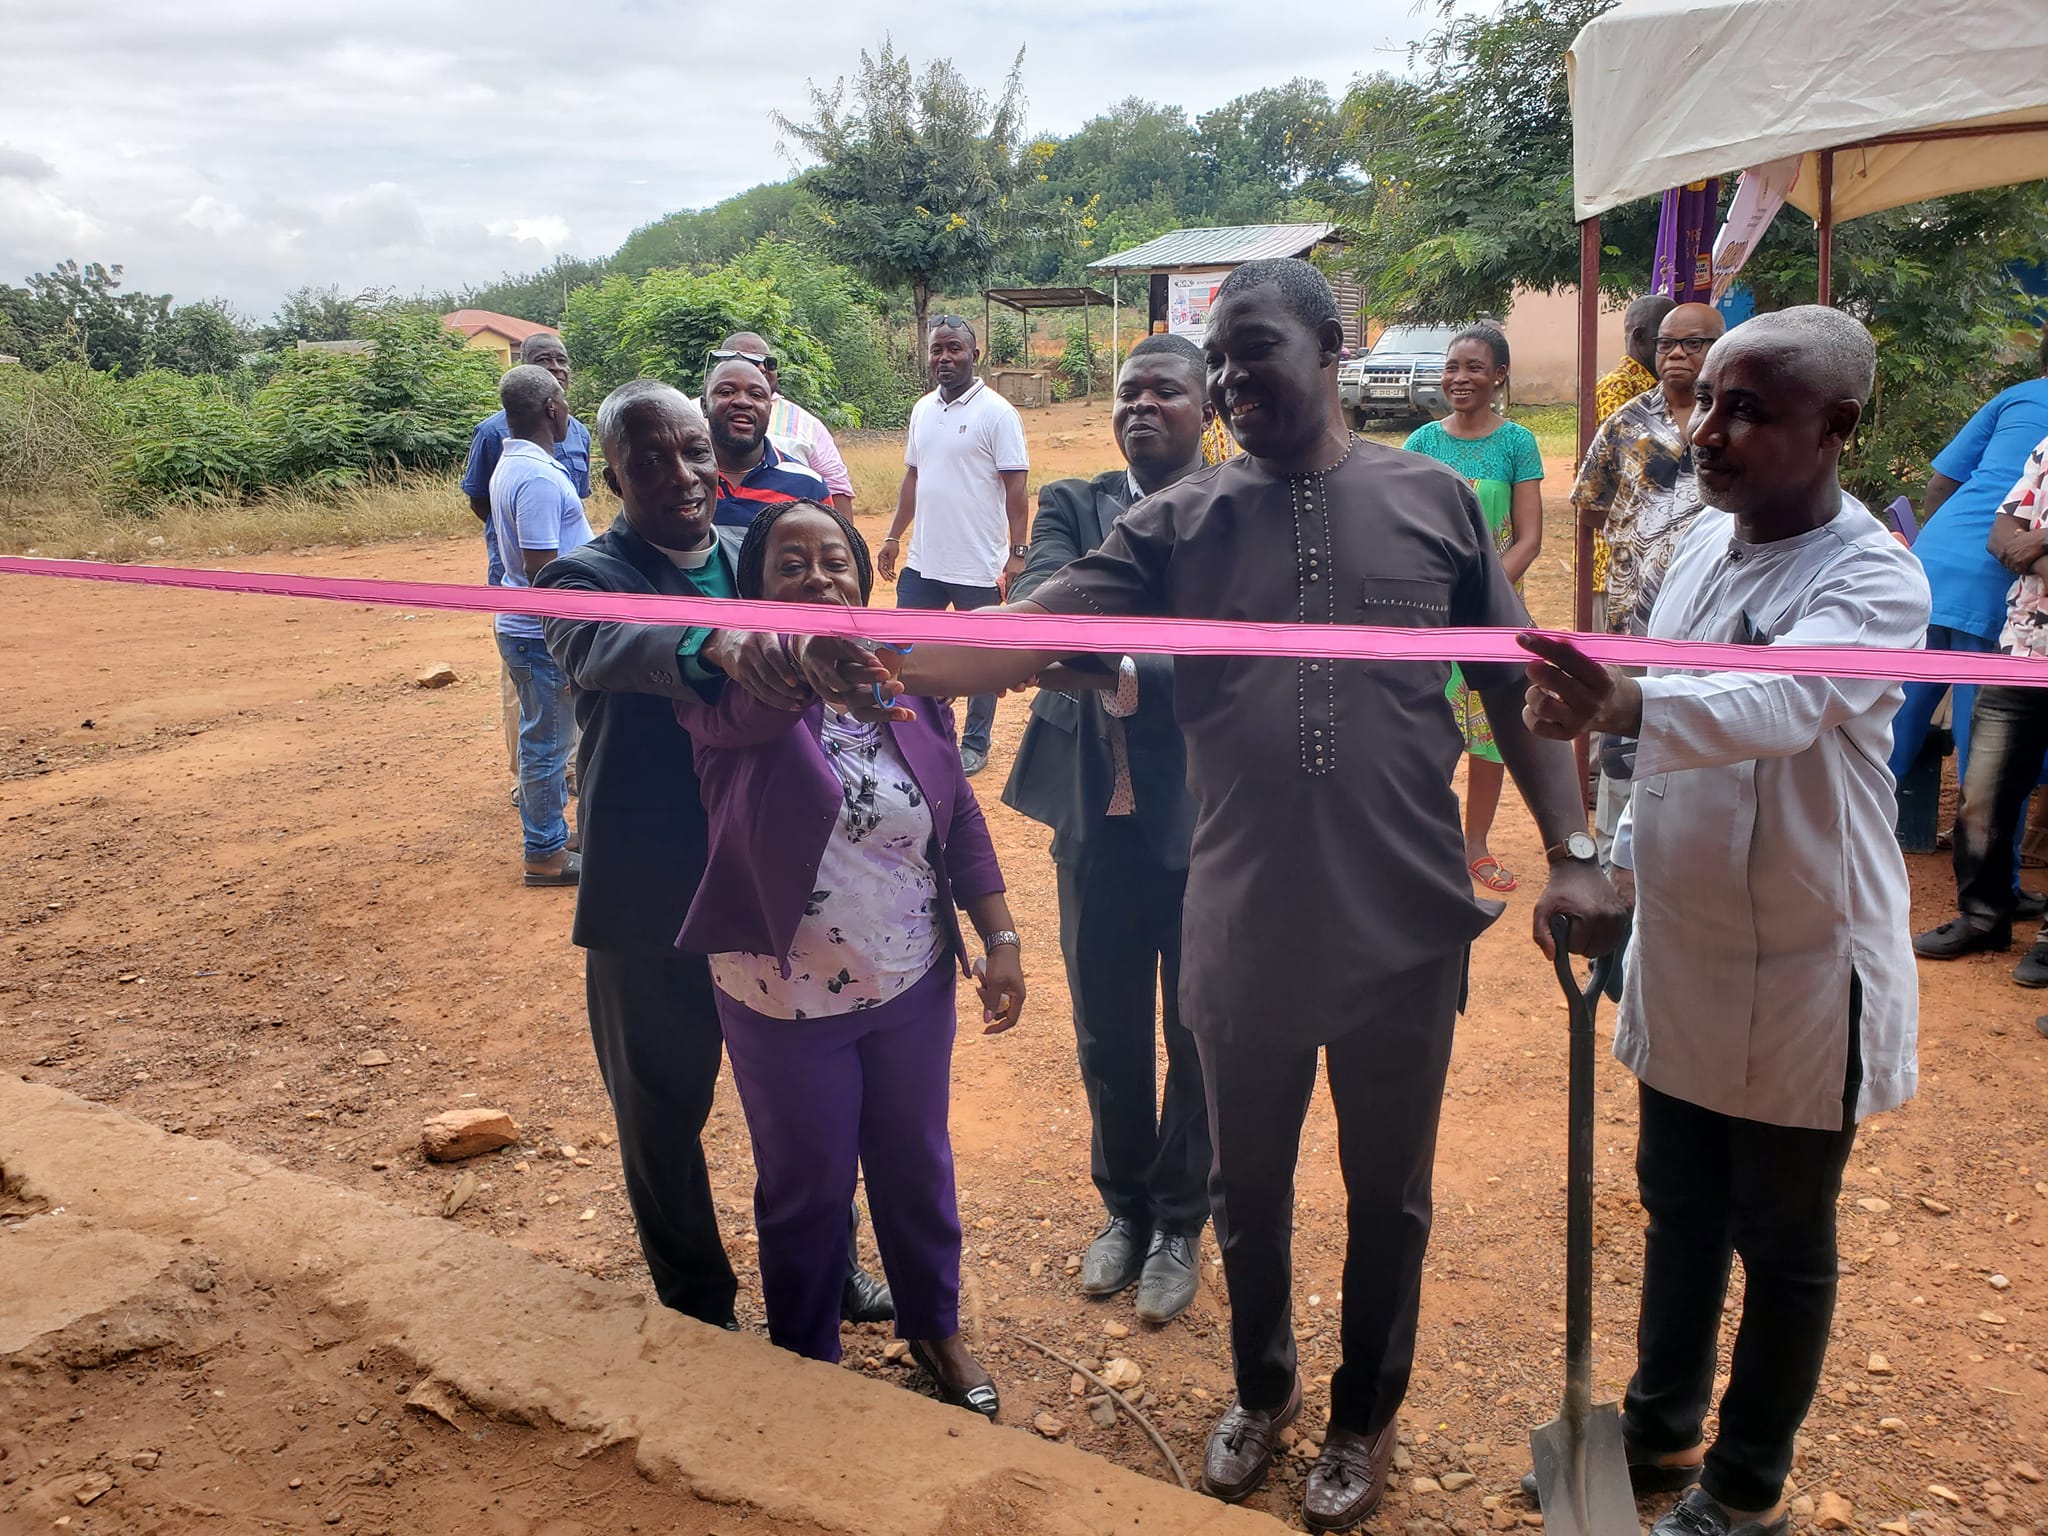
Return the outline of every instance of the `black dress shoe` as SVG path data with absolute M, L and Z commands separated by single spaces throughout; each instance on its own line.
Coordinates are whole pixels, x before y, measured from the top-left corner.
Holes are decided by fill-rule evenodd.
M 1374 1513 L 1382 1502 L 1396 1440 L 1396 1425 L 1391 1422 L 1372 1438 L 1358 1432 L 1331 1428 L 1308 1478 L 1303 1505 L 1304 1522 L 1312 1532 L 1348 1531 Z
M 1187 1233 L 1155 1230 L 1142 1266 L 1136 1308 L 1137 1316 L 1147 1324 L 1164 1325 L 1179 1316 L 1191 1303 L 1197 1293 L 1199 1280 L 1195 1252 L 1195 1238 Z
M 1731 1519 L 1729 1512 L 1699 1488 L 1693 1488 L 1671 1510 L 1651 1527 L 1650 1536 L 1787 1536 L 1790 1515 L 1781 1515 L 1774 1521 L 1745 1520 L 1738 1522 Z
M 2016 896 L 2014 915 L 2015 921 L 2038 921 L 2048 916 L 2048 895 L 2021 889 Z
M 1277 1413 L 1249 1410 L 1236 1401 L 1218 1418 L 1207 1439 L 1201 1480 L 1204 1490 L 1224 1502 L 1236 1503 L 1249 1496 L 1263 1483 L 1272 1461 L 1274 1438 L 1298 1416 L 1302 1405 L 1302 1389 L 1297 1377 L 1286 1403 Z
M 1145 1265 L 1149 1235 L 1143 1227 L 1127 1217 L 1112 1217 L 1084 1254 L 1080 1277 L 1080 1290 L 1087 1296 L 1106 1296 L 1119 1293 L 1138 1281 Z
M 2033 989 L 2048 988 L 2048 936 L 2044 936 L 2024 955 L 2011 972 L 2012 979 L 2020 986 Z
M 1955 959 L 1972 953 L 2009 950 L 2012 940 L 2010 919 L 1987 923 L 1964 916 L 1959 916 L 1938 927 L 1918 935 L 1913 939 L 1913 950 L 1922 958 L 1941 960 Z
M 847 1275 L 842 1292 L 842 1320 L 858 1324 L 882 1323 L 893 1320 L 895 1315 L 891 1290 L 885 1282 L 856 1267 Z

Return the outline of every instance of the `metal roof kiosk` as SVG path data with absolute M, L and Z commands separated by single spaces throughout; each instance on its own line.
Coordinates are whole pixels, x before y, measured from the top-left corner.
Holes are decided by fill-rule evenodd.
M 1326 223 L 1285 224 L 1181 229 L 1089 264 L 1088 271 L 1110 274 L 1112 281 L 1112 355 L 1120 352 L 1120 277 L 1126 273 L 1146 273 L 1152 281 L 1151 310 L 1156 322 L 1163 317 L 1169 333 L 1185 335 L 1200 344 L 1216 286 L 1231 269 L 1251 260 L 1280 257 L 1306 258 L 1322 247 L 1341 244 L 1344 236 L 1337 225 Z M 1346 323 L 1347 339 L 1356 342 L 1356 284 L 1339 281 L 1335 286 L 1351 290 L 1350 318 Z M 1340 306 L 1347 296 L 1340 291 Z
M 2014 62 L 2048 56 L 2048 5 L 2041 0 L 1625 0 L 1581 30 L 1565 56 L 1573 119 L 1574 209 L 1580 232 L 1578 411 L 1581 460 L 1594 432 L 1595 345 L 1600 262 L 1599 215 L 1617 205 L 1733 170 L 1803 157 L 1789 202 L 1814 217 L 1818 228 L 1819 303 L 1830 303 L 1835 223 L 1938 196 L 2048 178 L 2048 74 Z M 1591 623 L 1591 530 L 1578 529 L 1575 627 Z

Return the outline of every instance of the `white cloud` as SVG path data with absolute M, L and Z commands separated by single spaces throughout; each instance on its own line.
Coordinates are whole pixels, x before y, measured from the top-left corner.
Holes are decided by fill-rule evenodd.
M 1307 74 L 1338 90 L 1360 71 L 1402 67 L 1407 41 L 1427 26 L 1408 0 L 1300 0 L 1283 20 L 1219 0 L 1137 0 L 1112 11 L 1089 0 L 1048 0 L 1029 8 L 988 0 L 955 0 L 943 29 L 907 25 L 908 14 L 874 0 L 790 0 L 765 28 L 760 12 L 663 0 L 592 0 L 568 10 L 531 0 L 453 7 L 384 0 L 153 0 L 98 0 L 84 5 L 10 9 L 7 47 L 0 51 L 0 282 L 73 258 L 124 263 L 133 285 L 189 298 L 219 295 L 261 312 L 300 283 L 391 289 L 455 287 L 541 264 L 562 252 L 603 254 L 642 223 L 788 174 L 771 112 L 804 113 L 807 80 L 827 87 L 890 33 L 920 62 L 940 48 L 990 91 L 1021 43 L 1033 127 L 1061 133 L 1133 93 L 1199 112 L 1248 90 Z

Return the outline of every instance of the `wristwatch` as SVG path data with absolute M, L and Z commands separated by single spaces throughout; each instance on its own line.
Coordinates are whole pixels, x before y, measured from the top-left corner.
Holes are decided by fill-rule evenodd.
M 988 935 L 984 944 L 985 951 L 991 951 L 995 948 L 1007 945 L 1021 949 L 1021 939 L 1019 934 L 1013 931 L 1003 930 Z
M 1010 553 L 1013 557 L 1022 559 L 1029 557 L 1031 549 L 1030 544 L 1017 544 L 1010 546 Z
M 1597 846 L 1593 838 L 1583 831 L 1573 833 L 1560 843 L 1545 849 L 1546 861 L 1552 866 L 1569 861 L 1592 861 L 1597 855 Z

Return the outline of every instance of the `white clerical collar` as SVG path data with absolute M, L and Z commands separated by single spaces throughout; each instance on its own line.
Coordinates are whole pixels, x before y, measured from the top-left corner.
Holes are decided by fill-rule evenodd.
M 653 546 L 677 568 L 686 571 L 702 570 L 718 552 L 719 542 L 715 534 L 711 540 L 698 551 L 680 552 L 658 545 Z

